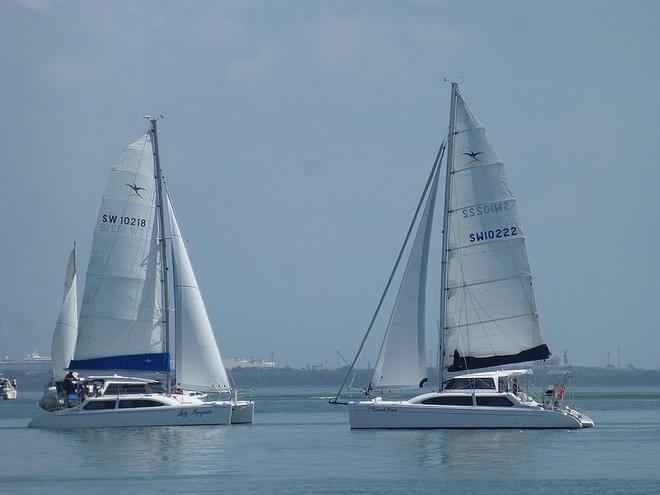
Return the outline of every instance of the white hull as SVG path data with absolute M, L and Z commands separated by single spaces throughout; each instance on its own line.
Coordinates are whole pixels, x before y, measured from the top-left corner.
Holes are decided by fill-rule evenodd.
M 31 428 L 69 429 L 84 428 L 111 427 L 156 426 L 220 425 L 231 424 L 232 403 L 220 401 L 217 402 L 206 402 L 199 404 L 186 404 L 138 409 L 120 409 L 85 411 L 77 407 L 47 414 L 34 418 L 27 426 Z
M 494 428 L 531 429 L 555 428 L 560 429 L 573 429 L 593 426 L 593 421 L 586 416 L 569 409 L 545 409 L 541 407 L 490 407 L 470 406 L 464 407 L 420 404 L 403 401 L 379 401 L 370 401 L 352 402 L 348 404 L 350 425 L 351 429 L 486 429 Z
M 3 399 L 8 400 L 15 400 L 17 397 L 17 391 L 15 390 L 6 390 L 2 392 L 2 395 Z
M 231 424 L 245 424 L 253 422 L 254 408 L 254 402 L 250 401 L 236 401 L 232 403 Z

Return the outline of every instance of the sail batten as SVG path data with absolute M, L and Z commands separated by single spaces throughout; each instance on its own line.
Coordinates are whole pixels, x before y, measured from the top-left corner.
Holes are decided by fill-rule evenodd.
M 541 337 L 523 231 L 519 218 L 516 201 L 509 187 L 503 164 L 483 128 L 460 95 L 456 94 L 456 110 L 453 154 L 449 164 L 451 184 L 445 233 L 447 246 L 446 290 L 444 294 L 443 339 L 444 359 L 449 371 L 456 371 L 547 358 L 550 352 Z

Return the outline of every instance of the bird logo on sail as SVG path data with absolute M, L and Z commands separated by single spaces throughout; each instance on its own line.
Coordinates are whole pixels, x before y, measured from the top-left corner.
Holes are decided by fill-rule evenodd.
M 483 152 L 475 152 L 469 151 L 471 152 L 467 152 L 463 153 L 463 155 L 468 156 L 473 159 L 468 162 L 469 163 L 471 163 L 473 161 L 482 161 L 477 157 L 480 155 L 485 153 Z
M 146 191 L 146 189 L 138 186 L 135 183 L 129 184 L 128 183 L 124 185 L 127 185 L 138 197 L 143 198 L 141 194 L 140 195 L 140 191 Z

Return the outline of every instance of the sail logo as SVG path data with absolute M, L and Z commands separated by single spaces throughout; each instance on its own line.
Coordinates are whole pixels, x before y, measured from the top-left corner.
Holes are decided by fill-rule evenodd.
M 468 151 L 470 152 L 465 152 L 462 154 L 471 158 L 472 159 L 467 162 L 467 164 L 469 164 L 473 162 L 481 162 L 481 160 L 477 157 L 480 155 L 486 153 L 484 152 L 480 152 Z
M 137 184 L 133 183 L 132 184 L 126 183 L 125 185 L 129 187 L 135 195 L 137 195 L 139 198 L 143 199 L 143 197 L 140 193 L 140 191 L 146 191 L 146 189 L 138 186 Z

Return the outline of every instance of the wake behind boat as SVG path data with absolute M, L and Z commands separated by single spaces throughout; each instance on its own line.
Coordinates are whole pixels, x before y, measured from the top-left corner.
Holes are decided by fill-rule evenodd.
M 439 151 L 401 250 L 371 322 L 337 395 L 329 402 L 337 403 L 370 333 L 397 269 L 419 214 L 426 199 L 371 381 L 364 391 L 370 397 L 374 391 L 422 387 L 427 381 L 425 336 L 427 265 L 441 160 L 447 150 L 442 244 L 439 349 L 439 390 L 401 401 L 385 400 L 380 397 L 348 402 L 350 427 L 356 429 L 383 428 L 581 428 L 595 425 L 590 418 L 564 404 L 566 382 L 558 383 L 538 401 L 521 391 L 518 381 L 528 370 L 508 370 L 463 374 L 446 381 L 446 374 L 549 358 L 551 352 L 542 340 L 523 233 L 515 199 L 510 190 L 502 162 L 487 137 L 484 128 L 474 116 L 459 93 L 457 84 L 452 82 L 449 132 Z
M 111 172 L 98 216 L 87 273 L 80 322 L 76 321 L 75 300 L 75 263 L 69 263 L 65 287 L 65 299 L 53 340 L 55 385 L 39 403 L 50 413 L 31 420 L 29 427 L 52 428 L 76 428 L 80 427 L 252 423 L 254 402 L 237 400 L 235 391 L 230 385 L 171 201 L 164 182 L 158 150 L 157 119 L 148 117 L 151 124 L 149 132 L 128 146 Z M 95 375 L 93 382 L 76 380 L 72 374 L 64 377 L 64 368 Z M 227 396 L 227 400 L 207 400 L 210 394 Z M 69 348 L 75 340 L 75 353 Z

